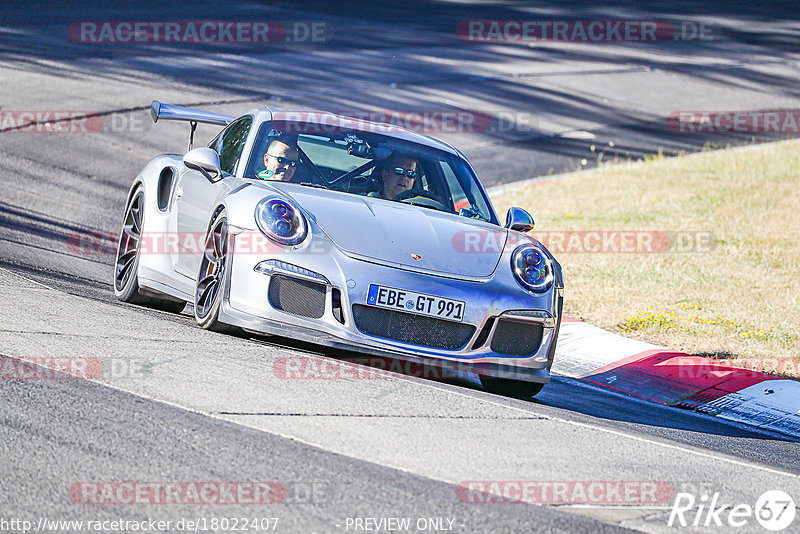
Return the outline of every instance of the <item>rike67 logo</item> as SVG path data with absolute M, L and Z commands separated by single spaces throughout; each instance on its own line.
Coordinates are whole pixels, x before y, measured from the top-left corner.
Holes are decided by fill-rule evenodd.
M 717 491 L 712 495 L 704 494 L 697 498 L 691 493 L 677 493 L 671 511 L 667 524 L 671 527 L 687 528 L 706 527 L 722 527 L 726 529 L 739 528 L 752 524 L 754 520 L 767 530 L 776 532 L 784 530 L 792 524 L 796 515 L 796 506 L 793 498 L 786 492 L 779 490 L 771 490 L 762 494 L 756 501 L 754 507 L 746 503 L 733 504 L 725 503 L 720 499 L 720 495 Z

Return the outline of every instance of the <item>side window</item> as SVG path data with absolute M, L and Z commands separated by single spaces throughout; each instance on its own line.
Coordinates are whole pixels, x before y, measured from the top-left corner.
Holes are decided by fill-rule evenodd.
M 445 162 L 441 162 L 442 171 L 453 202 L 453 207 L 457 213 L 462 208 L 468 208 L 471 204 L 465 193 L 452 168 Z
M 244 145 L 252 123 L 252 116 L 246 116 L 238 119 L 233 122 L 210 143 L 209 147 L 213 149 L 219 154 L 221 171 L 226 174 L 233 174 L 235 170 L 242 153 Z
M 464 162 L 457 158 L 453 158 L 448 161 L 441 161 L 442 171 L 453 202 L 453 207 L 457 214 L 463 209 L 469 210 L 469 217 L 475 216 L 490 222 L 492 212 L 479 188 L 477 177 L 471 179 L 472 174 Z

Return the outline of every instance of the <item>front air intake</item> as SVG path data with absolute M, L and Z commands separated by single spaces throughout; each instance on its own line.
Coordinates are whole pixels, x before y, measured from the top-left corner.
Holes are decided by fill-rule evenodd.
M 281 275 L 273 275 L 270 280 L 268 292 L 268 301 L 276 309 L 289 313 L 309 318 L 321 318 L 325 311 L 326 285 Z
M 543 326 L 539 323 L 527 321 L 517 321 L 505 319 L 500 319 L 497 323 L 490 347 L 493 352 L 510 355 L 523 356 L 534 354 L 539 350 L 543 335 Z

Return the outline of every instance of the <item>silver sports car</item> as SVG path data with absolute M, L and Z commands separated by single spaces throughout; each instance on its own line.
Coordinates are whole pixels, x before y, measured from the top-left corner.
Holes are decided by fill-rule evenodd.
M 127 199 L 115 266 L 114 292 L 120 300 L 178 312 L 190 301 L 199 326 L 211 330 L 256 332 L 478 374 L 485 388 L 507 395 L 534 396 L 549 380 L 561 318 L 563 282 L 560 266 L 543 245 L 525 233 L 533 227 L 532 217 L 522 209 L 510 208 L 502 226 L 473 168 L 459 151 L 436 139 L 397 127 L 321 112 L 258 108 L 237 117 L 152 102 L 152 119 L 188 121 L 192 130 L 187 154 L 167 154 L 154 157 L 134 180 Z M 206 147 L 191 149 L 196 126 L 201 122 L 225 127 Z

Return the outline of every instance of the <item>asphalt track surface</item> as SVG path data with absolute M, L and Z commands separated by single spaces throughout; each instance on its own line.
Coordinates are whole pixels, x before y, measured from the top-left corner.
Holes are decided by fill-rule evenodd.
M 679 109 L 791 109 L 798 97 L 798 24 L 788 2 L 734 8 L 724 3 L 651 4 L 543 3 L 482 6 L 440 2 L 316 4 L 246 3 L 146 3 L 136 6 L 57 2 L 45 6 L 5 2 L 0 20 L 0 110 L 84 110 L 104 116 L 103 129 L 93 134 L 0 133 L 0 354 L 6 362 L 43 357 L 88 357 L 102 359 L 106 372 L 95 380 L 0 380 L 0 516 L 38 522 L 40 518 L 72 520 L 277 517 L 279 532 L 355 532 L 355 518 L 440 518 L 456 532 L 599 532 L 629 529 L 650 532 L 685 530 L 667 526 L 672 499 L 640 506 L 463 502 L 456 488 L 463 481 L 655 481 L 697 496 L 719 494 L 721 503 L 754 505 L 763 491 L 780 489 L 800 500 L 800 459 L 797 442 L 683 411 L 655 405 L 557 378 L 534 400 L 514 400 L 485 393 L 472 379 L 433 381 L 399 375 L 367 380 L 289 380 L 278 377 L 273 366 L 283 358 L 353 358 L 283 339 L 230 337 L 197 329 L 189 310 L 173 315 L 117 303 L 111 290 L 112 254 L 79 252 L 68 245 L 81 232 L 117 232 L 127 189 L 137 172 L 152 155 L 185 149 L 186 125 L 148 123 L 145 109 L 152 98 L 233 114 L 262 104 L 332 109 L 467 110 L 516 118 L 518 127 L 501 131 L 444 133 L 473 161 L 486 184 L 495 184 L 597 164 L 598 160 L 697 150 L 709 141 L 718 146 L 770 139 L 764 136 L 695 136 L 670 132 L 664 117 Z M 264 20 L 326 24 L 326 42 L 258 45 L 84 44 L 67 40 L 67 27 L 77 21 Z M 521 19 L 541 16 L 553 19 L 638 18 L 709 24 L 716 38 L 706 41 L 643 43 L 466 43 L 453 35 L 459 22 L 468 19 Z M 81 504 L 69 497 L 73 484 L 95 481 L 277 481 L 288 490 L 284 502 L 270 505 Z M 730 527 L 701 526 L 693 532 L 726 532 Z M 763 531 L 753 517 L 739 532 Z M 213 129 L 199 129 L 198 141 L 209 139 Z

